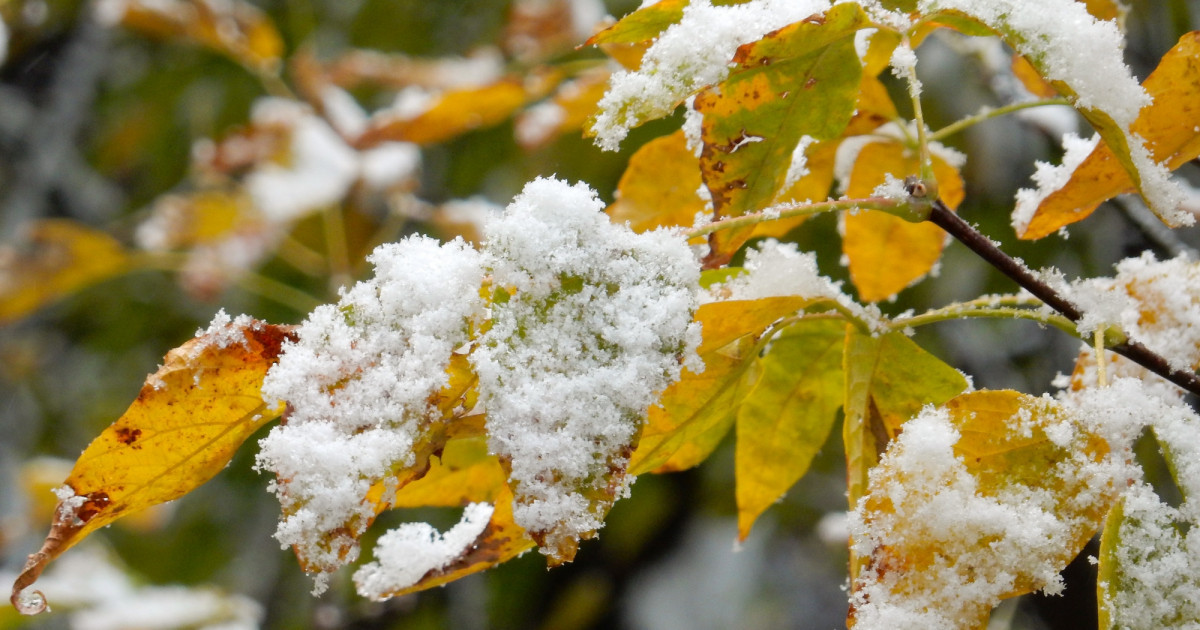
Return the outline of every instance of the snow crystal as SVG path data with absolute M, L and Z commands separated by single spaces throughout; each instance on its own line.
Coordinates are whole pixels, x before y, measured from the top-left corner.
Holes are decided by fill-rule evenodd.
M 206 348 L 225 349 L 235 344 L 246 345 L 245 329 L 258 326 L 257 321 L 245 313 L 232 318 L 221 308 L 214 316 L 207 329 L 197 329 L 195 336 L 198 340 L 203 338 L 203 342 L 193 347 L 193 354 L 197 355 Z
M 600 102 L 593 126 L 597 144 L 605 150 L 616 150 L 631 128 L 649 120 L 667 115 L 690 94 L 708 85 L 720 82 L 728 75 L 730 61 L 739 46 L 760 39 L 768 33 L 812 15 L 826 12 L 831 6 L 827 0 L 758 0 L 733 6 L 713 6 L 710 0 L 695 0 L 686 7 L 681 21 L 661 33 L 644 55 L 640 69 L 633 72 L 624 71 L 615 73 L 610 82 L 610 88 Z
M 491 325 L 470 357 L 479 377 L 480 402 L 486 407 L 491 450 L 512 464 L 510 480 L 516 495 L 514 518 L 541 544 L 543 552 L 558 560 L 570 559 L 577 539 L 601 528 L 608 507 L 624 489 L 623 470 L 647 410 L 657 394 L 679 378 L 683 362 L 692 363 L 700 331 L 693 321 L 700 268 L 682 236 L 663 230 L 640 234 L 610 222 L 603 213 L 604 204 L 588 186 L 541 178 L 528 183 L 502 216 L 485 227 L 485 251 L 491 265 L 493 283 L 508 296 L 493 303 Z
M 1037 189 L 1021 189 L 1017 192 L 1015 205 L 1012 215 L 1012 225 L 1018 234 L 1025 233 L 1039 205 L 1047 198 L 1066 184 L 1075 170 L 1095 148 L 1099 141 L 1099 135 L 1093 135 L 1090 139 L 1084 140 L 1071 131 L 1063 136 L 1063 145 L 1064 153 L 1062 163 L 1058 166 L 1040 161 L 1036 162 L 1036 170 L 1032 177 L 1037 186 Z
M 888 198 L 903 202 L 908 200 L 909 194 L 904 180 L 897 178 L 889 173 L 885 175 L 885 181 L 874 189 L 870 196 Z
M 407 523 L 382 535 L 374 551 L 377 561 L 364 565 L 355 572 L 354 581 L 359 595 L 378 601 L 415 584 L 428 572 L 443 569 L 469 550 L 486 528 L 494 510 L 488 503 L 473 503 L 467 506 L 460 522 L 442 535 L 427 523 Z
M 809 147 L 818 140 L 817 139 L 807 135 L 803 135 L 793 151 L 791 159 L 782 190 L 787 191 L 810 172 L 807 166 L 807 157 L 806 153 Z
M 431 412 L 427 408 L 428 397 L 447 383 L 446 369 L 452 353 L 468 339 L 469 320 L 480 315 L 482 304 L 478 294 L 484 274 L 480 255 L 459 239 L 441 246 L 431 238 L 416 236 L 378 247 L 368 259 L 376 269 L 375 277 L 344 292 L 338 304 L 318 306 L 297 330 L 299 342 L 286 344 L 283 355 L 264 380 L 262 397 L 271 404 L 281 399 L 291 405 L 287 423 L 276 427 L 262 441 L 257 466 L 277 474 L 272 486 L 285 511 L 275 536 L 283 546 L 299 545 L 308 565 L 317 571 L 330 571 L 354 557 L 353 543 L 373 514 L 373 506 L 365 501 L 366 490 L 398 469 L 413 464 L 412 444 L 421 439 Z

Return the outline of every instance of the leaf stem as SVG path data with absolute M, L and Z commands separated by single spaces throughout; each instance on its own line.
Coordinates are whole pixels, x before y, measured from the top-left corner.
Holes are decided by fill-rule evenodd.
M 1078 336 L 1074 322 L 1060 315 L 1036 309 L 1006 307 L 970 307 L 964 304 L 956 304 L 926 312 L 919 315 L 897 318 L 885 325 L 890 331 L 959 319 L 974 318 L 1022 319 L 1051 325 L 1074 336 Z
M 871 197 L 855 199 L 845 199 L 813 203 L 801 203 L 789 202 L 775 205 L 755 213 L 723 219 L 685 232 L 684 236 L 688 239 L 705 236 L 721 230 L 735 229 L 769 221 L 858 208 L 891 211 L 903 203 L 899 200 L 883 197 Z
M 1052 98 L 1021 102 L 993 108 L 985 108 L 975 114 L 967 116 L 936 131 L 932 132 L 929 136 L 930 141 L 939 141 L 986 120 L 1024 109 L 1049 105 L 1069 105 L 1070 103 L 1065 97 Z
M 326 250 L 330 267 L 330 289 L 335 295 L 340 287 L 347 286 L 352 282 L 352 269 L 348 249 L 346 228 L 341 207 L 335 204 L 329 206 L 322 212 Z
M 1082 317 L 1082 311 L 1078 307 L 1036 276 L 1021 263 L 1004 253 L 995 243 L 957 216 L 940 199 L 933 202 L 929 220 L 943 229 L 997 269 L 1072 322 L 1077 323 Z M 1200 395 L 1200 378 L 1193 372 L 1173 369 L 1165 358 L 1132 339 L 1107 346 L 1109 350 L 1126 357 L 1193 394 Z

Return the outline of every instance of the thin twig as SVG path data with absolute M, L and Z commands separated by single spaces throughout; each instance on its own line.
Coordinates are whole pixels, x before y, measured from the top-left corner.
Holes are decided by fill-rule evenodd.
M 940 200 L 934 200 L 928 220 L 940 227 L 965 245 L 990 264 L 1055 310 L 1074 322 L 1078 322 L 1083 315 L 1080 309 L 1035 275 L 1022 264 L 1006 254 L 992 241 L 957 216 Z M 1194 394 L 1200 395 L 1200 378 L 1195 373 L 1173 369 L 1165 358 L 1132 339 L 1108 346 L 1109 350 L 1120 354 Z

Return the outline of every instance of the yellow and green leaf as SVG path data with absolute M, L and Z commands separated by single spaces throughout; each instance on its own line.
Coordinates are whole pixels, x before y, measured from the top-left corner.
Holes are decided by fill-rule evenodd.
M 835 5 L 823 18 L 805 20 L 782 28 L 753 43 L 740 47 L 734 58 L 735 67 L 724 82 L 699 92 L 694 101 L 694 109 L 703 114 L 701 168 L 703 180 L 711 195 L 716 218 L 735 217 L 767 207 L 782 190 L 796 146 L 805 134 L 819 140 L 837 138 L 851 119 L 862 70 L 854 45 L 854 33 L 870 23 L 860 7 L 852 4 Z M 710 239 L 710 267 L 724 264 L 748 238 L 754 228 L 716 232 Z
M 260 390 L 267 371 L 278 360 L 283 342 L 292 338 L 291 328 L 255 322 L 236 324 L 202 335 L 167 354 L 164 365 L 147 379 L 136 400 L 120 418 L 100 434 L 82 453 L 64 484 L 73 496 L 61 497 L 51 529 L 41 549 L 30 557 L 13 588 L 12 602 L 17 603 L 23 590 L 34 582 L 48 563 L 92 532 L 128 514 L 178 498 L 201 485 L 223 470 L 245 439 L 283 411 L 283 405 L 271 407 L 262 400 Z
M 740 539 L 745 541 L 755 520 L 806 473 L 814 457 L 826 441 L 844 397 L 842 368 L 845 325 L 838 320 L 811 320 L 797 323 L 785 329 L 771 342 L 770 351 L 759 360 L 758 379 L 738 410 L 735 474 Z

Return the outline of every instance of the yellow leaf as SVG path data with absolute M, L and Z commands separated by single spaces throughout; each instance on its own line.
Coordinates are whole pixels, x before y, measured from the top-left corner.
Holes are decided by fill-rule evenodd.
M 416 115 L 398 115 L 387 111 L 374 117 L 369 126 L 356 143 L 359 148 L 368 148 L 387 141 L 411 142 L 423 145 L 436 144 L 477 129 L 493 126 L 507 119 L 525 104 L 540 97 L 550 86 L 551 80 L 545 77 L 535 78 L 528 82 L 518 78 L 507 78 L 483 87 L 448 91 L 435 99 L 425 111 Z
M 218 241 L 238 231 L 261 231 L 266 229 L 266 220 L 257 214 L 252 201 L 246 193 L 232 190 L 210 189 L 187 194 L 165 195 L 155 202 L 151 216 L 143 226 L 147 226 L 147 231 L 153 234 L 152 243 L 145 243 L 155 249 L 176 249 Z
M 627 15 L 615 24 L 594 35 L 586 41 L 584 45 L 595 45 L 608 43 L 629 44 L 651 41 L 673 24 L 679 22 L 683 15 L 684 9 L 690 4 L 690 0 L 661 0 L 651 5 L 641 8 Z
M 982 391 L 963 394 L 910 422 L 871 475 L 868 494 L 858 508 L 867 537 L 861 543 L 871 550 L 867 569 L 855 580 L 851 624 L 861 615 L 877 614 L 873 607 L 900 608 L 894 614 L 920 614 L 931 626 L 982 627 L 992 606 L 1000 600 L 1047 587 L 1050 579 L 1073 559 L 1092 536 L 1120 489 L 1118 466 L 1105 465 L 1109 446 L 1051 400 L 1009 391 Z
M 938 227 L 928 223 L 912 223 L 882 212 L 866 210 L 846 214 L 843 242 L 843 250 L 849 260 L 850 275 L 863 301 L 874 302 L 890 298 L 928 273 L 940 258 L 947 237 Z M 849 197 L 867 197 L 890 175 L 900 179 L 920 172 L 919 157 L 897 141 L 867 143 L 858 154 L 846 190 Z M 964 197 L 962 179 L 957 170 L 935 154 L 933 158 L 934 174 L 938 182 L 939 196 L 948 207 L 954 210 Z
M 759 378 L 737 412 L 737 438 L 735 456 L 736 492 L 740 541 L 746 539 L 755 520 L 806 473 L 814 457 L 825 443 L 843 400 L 843 344 L 845 337 L 845 324 L 832 320 L 813 320 L 789 326 L 771 343 L 770 352 L 760 360 Z
M 703 181 L 710 193 L 715 218 L 736 217 L 767 208 L 784 187 L 795 149 L 805 135 L 822 141 L 839 137 L 851 119 L 863 68 L 854 47 L 854 34 L 870 22 L 859 6 L 841 3 L 822 15 L 794 23 L 740 47 L 733 60 L 734 66 L 726 81 L 698 92 L 692 104 L 703 117 L 701 133 L 703 144 L 700 160 Z M 709 238 L 711 251 L 705 262 L 706 269 L 726 264 L 751 234 L 754 228 L 715 231 Z
M 699 307 L 694 318 L 702 325 L 702 342 L 698 350 L 706 369 L 696 375 L 685 368 L 681 380 L 663 392 L 658 404 L 650 408 L 639 443 L 630 460 L 629 473 L 634 476 L 648 471 L 665 472 L 689 469 L 703 461 L 722 440 L 732 425 L 737 408 L 753 383 L 754 348 L 759 336 L 774 322 L 813 304 L 815 300 L 794 296 L 714 302 Z
M 1059 95 L 1056 89 L 1041 76 L 1029 61 L 1023 56 L 1014 54 L 1011 64 L 1011 69 L 1013 73 L 1028 91 L 1039 98 L 1051 98 Z
M 283 407 L 269 408 L 259 393 L 267 371 L 278 359 L 283 341 L 292 339 L 291 327 L 264 324 L 247 318 L 210 331 L 169 352 L 162 367 L 147 379 L 138 396 L 126 412 L 83 451 L 59 493 L 60 500 L 50 532 L 40 551 L 31 555 L 13 587 L 12 601 L 25 613 L 37 613 L 46 607 L 39 593 L 32 604 L 18 605 L 22 591 L 34 582 L 48 563 L 93 531 L 125 515 L 183 496 L 223 470 L 245 438 L 283 411 Z
M 686 141 L 682 130 L 669 135 L 657 138 L 645 144 L 631 157 L 627 167 L 618 184 L 616 201 L 606 210 L 614 223 L 627 222 L 635 232 L 647 232 L 659 227 L 693 226 L 697 213 L 704 211 L 704 203 L 697 194 L 701 181 L 698 160 L 686 146 Z
M 810 305 L 815 304 L 816 300 L 795 296 L 782 296 L 748 300 L 734 300 L 713 302 L 702 305 L 697 311 L 695 318 L 702 326 L 702 341 L 697 351 L 702 356 L 719 349 L 744 336 L 762 333 L 767 327 L 780 318 L 793 314 Z
M 1200 55 L 1200 30 L 1185 34 L 1162 59 L 1158 67 L 1143 83 L 1143 87 L 1154 99 L 1153 103 L 1142 109 L 1130 130 L 1145 139 L 1152 157 L 1173 170 L 1200 155 L 1200 115 L 1195 106 L 1200 99 L 1200 67 L 1194 62 Z M 1103 140 L 1075 170 L 1066 184 L 1041 202 L 1024 232 L 1019 235 L 1021 239 L 1038 239 L 1089 216 L 1099 204 L 1119 194 L 1135 190 L 1135 184 L 1109 144 Z
M 25 243 L 0 247 L 0 324 L 10 323 L 53 301 L 91 285 L 127 272 L 131 266 L 131 258 L 119 243 L 106 233 L 69 220 L 45 220 L 32 224 Z

